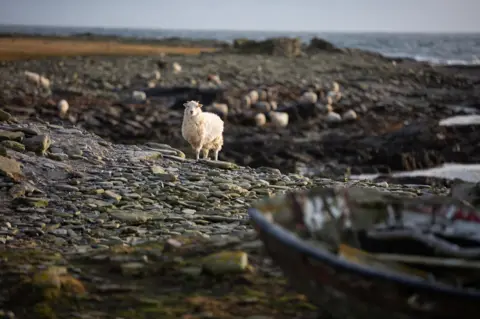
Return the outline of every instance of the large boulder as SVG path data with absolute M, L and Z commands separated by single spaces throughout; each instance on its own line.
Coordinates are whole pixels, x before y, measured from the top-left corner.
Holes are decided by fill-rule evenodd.
M 279 38 L 275 38 L 269 39 L 262 41 L 258 41 L 246 39 L 235 39 L 233 45 L 234 50 L 239 53 L 254 54 L 263 54 L 276 56 L 295 57 L 301 55 L 301 40 L 298 38 L 290 38 L 283 37 Z
M 329 52 L 342 52 L 342 50 L 333 44 L 325 40 L 320 38 L 316 37 L 312 38 L 307 48 L 307 51 L 310 52 L 324 51 Z

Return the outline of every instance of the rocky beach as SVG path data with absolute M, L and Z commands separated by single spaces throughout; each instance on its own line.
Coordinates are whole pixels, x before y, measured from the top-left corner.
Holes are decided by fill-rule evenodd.
M 308 46 L 284 39 L 261 42 L 238 41 L 234 45 L 218 44 L 214 46 L 161 43 L 137 50 L 120 46 L 107 52 L 93 51 L 92 47 L 108 48 L 109 44 L 92 45 L 78 56 L 73 49 L 53 57 L 51 52 L 62 52 L 60 41 L 39 45 L 38 56 L 16 58 L 25 46 L 25 39 L 2 38 L 10 44 L 9 52 L 0 51 L 0 135 L 1 261 L 0 308 L 5 318 L 321 318 L 322 312 L 289 287 L 278 268 L 265 255 L 245 212 L 252 202 L 268 196 L 311 187 L 354 184 L 409 196 L 449 193 L 448 182 L 425 178 L 390 178 L 388 173 L 434 167 L 446 162 L 473 163 L 480 161 L 479 125 L 440 126 L 438 121 L 452 116 L 479 113 L 480 101 L 480 72 L 474 67 L 432 65 L 405 59 L 391 59 L 372 53 L 351 49 L 339 49 L 319 38 Z M 197 99 L 206 109 L 219 113 L 225 120 L 225 143 L 219 161 L 192 161 L 193 152 L 181 136 L 183 102 Z M 333 111 L 341 115 L 354 110 L 355 118 L 330 121 L 326 105 L 333 81 L 339 83 L 341 98 L 331 104 Z M 286 127 L 272 125 L 271 105 L 290 117 Z M 48 78 L 50 85 L 34 85 L 25 79 L 25 70 Z M 382 174 L 377 181 L 351 181 L 349 174 Z M 318 99 L 314 104 L 300 100 L 305 91 L 315 92 Z M 260 97 L 256 103 L 245 103 L 245 96 L 255 89 Z M 58 101 L 67 100 L 69 110 L 59 115 Z M 263 113 L 268 123 L 259 126 L 254 117 Z M 216 103 L 226 104 L 229 110 L 222 109 Z

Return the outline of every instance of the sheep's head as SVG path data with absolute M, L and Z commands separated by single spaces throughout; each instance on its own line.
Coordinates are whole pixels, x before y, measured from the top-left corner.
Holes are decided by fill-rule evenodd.
M 196 101 L 194 101 L 193 100 L 184 104 L 185 108 L 185 115 L 192 116 L 196 116 L 202 112 L 201 108 L 202 106 L 203 105 Z

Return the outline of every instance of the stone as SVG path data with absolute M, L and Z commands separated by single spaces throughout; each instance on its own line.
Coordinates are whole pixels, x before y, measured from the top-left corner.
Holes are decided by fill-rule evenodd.
M 54 160 L 59 161 L 64 161 L 68 159 L 70 157 L 66 154 L 62 153 L 48 153 L 48 157 Z
M 214 161 L 210 160 L 200 159 L 199 161 L 204 164 L 208 165 L 208 166 L 217 168 L 233 170 L 236 169 L 238 169 L 238 165 L 237 165 L 234 163 L 222 161 Z
M 338 113 L 334 112 L 329 112 L 326 117 L 326 121 L 329 123 L 337 123 L 341 121 L 342 119 L 340 115 Z
M 19 180 L 23 179 L 23 175 L 20 164 L 18 161 L 2 156 L 0 156 L 0 174 L 5 176 L 15 181 L 19 181 Z
M 155 165 L 151 167 L 151 170 L 153 174 L 164 174 L 166 173 L 164 169 L 161 167 L 157 165 Z
M 208 272 L 217 275 L 222 274 L 237 273 L 241 273 L 246 271 L 248 264 L 248 257 L 247 253 L 240 251 L 223 251 L 225 252 L 216 253 L 208 256 L 204 258 L 203 263 L 203 269 Z
M 178 180 L 178 177 L 176 175 L 168 173 L 164 174 L 157 173 L 154 178 L 162 181 L 165 182 L 174 182 Z
M 23 132 L 10 131 L 6 131 L 0 130 L 0 141 L 8 140 L 20 142 L 22 141 L 25 135 Z
M 107 191 L 103 192 L 104 197 L 115 200 L 117 203 L 121 201 L 122 197 L 121 195 L 117 194 L 114 192 L 110 190 L 105 190 Z
M 121 273 L 125 276 L 137 276 L 143 273 L 145 269 L 145 264 L 140 262 L 127 262 L 129 263 L 124 263 L 120 265 Z
M 308 53 L 309 52 L 319 51 L 334 52 L 342 52 L 342 50 L 336 47 L 336 46 L 329 42 L 325 40 L 320 38 L 315 37 L 313 38 L 312 38 L 307 48 Z
M 268 39 L 262 41 L 258 41 L 246 39 L 234 39 L 233 47 L 237 52 L 255 54 L 265 54 L 277 56 L 291 57 L 295 57 L 301 55 L 301 42 L 299 38 L 294 38 L 281 37 Z
M 49 135 L 43 134 L 39 135 L 28 138 L 25 138 L 23 142 L 26 148 L 26 150 L 31 151 L 42 154 L 46 152 L 50 146 L 51 144 L 51 140 Z
M 346 121 L 356 120 L 358 117 L 355 111 L 353 110 L 348 110 L 342 115 L 342 119 Z
M 9 194 L 13 199 L 21 197 L 25 195 L 27 191 L 27 189 L 24 184 L 14 184 L 9 190 Z
M 7 112 L 0 109 L 0 121 L 3 122 L 8 121 L 12 118 L 11 114 Z
M 1 142 L 1 146 L 2 145 L 7 148 L 16 151 L 21 152 L 25 151 L 25 145 L 22 144 L 18 142 L 11 140 L 5 140 Z

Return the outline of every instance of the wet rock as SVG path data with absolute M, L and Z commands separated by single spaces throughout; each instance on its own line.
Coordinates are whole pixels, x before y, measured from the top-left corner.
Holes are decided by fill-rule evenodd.
M 25 138 L 23 142 L 25 146 L 26 150 L 35 152 L 41 154 L 45 153 L 47 151 L 51 144 L 51 140 L 49 135 L 43 134 L 44 135 L 39 135 L 27 138 Z

